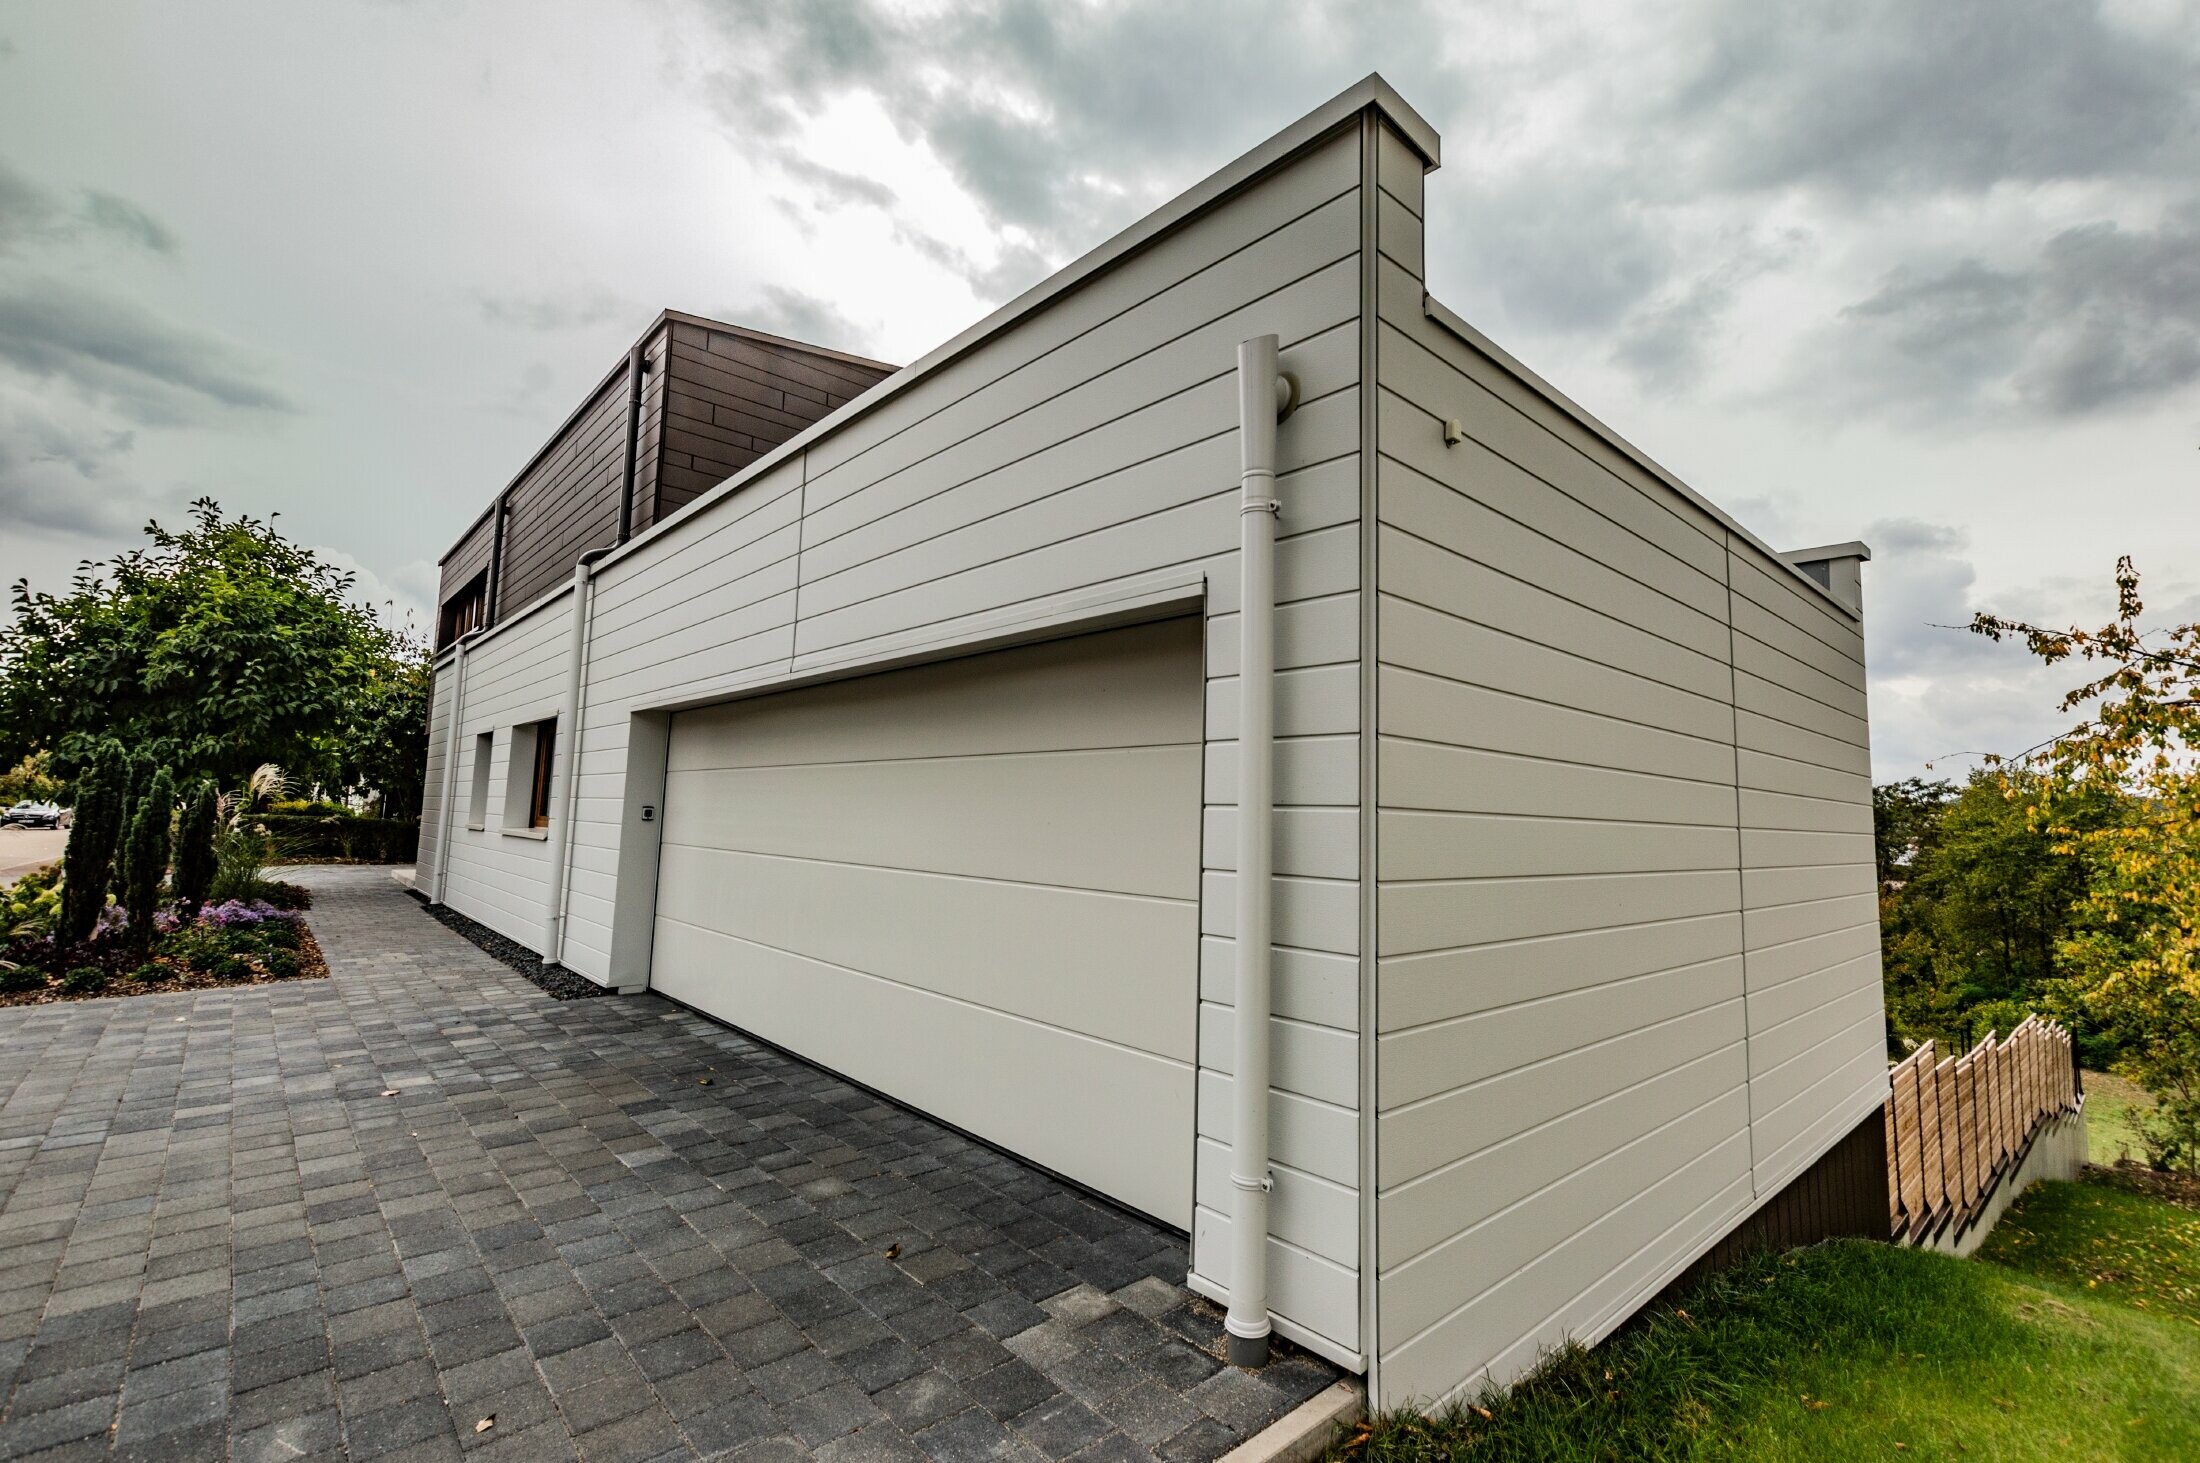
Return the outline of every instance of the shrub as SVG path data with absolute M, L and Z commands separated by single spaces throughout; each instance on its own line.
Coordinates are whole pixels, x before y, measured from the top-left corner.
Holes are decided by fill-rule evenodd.
M 293 858 L 336 858 L 380 862 L 408 862 L 417 856 L 419 825 L 414 821 L 358 816 L 342 810 L 329 813 L 289 812 L 278 809 L 263 816 L 259 821 L 281 841 L 286 855 Z
M 64 890 L 55 936 L 62 945 L 76 945 L 89 937 L 104 907 L 122 827 L 122 807 L 127 771 L 121 744 L 111 739 L 102 742 L 77 784 L 74 818 L 64 857 Z
M 147 961 L 131 972 L 130 979 L 139 983 L 150 984 L 156 983 L 169 978 L 170 971 L 168 967 L 152 961 Z
M 262 827 L 242 823 L 219 834 L 215 842 L 216 866 L 207 897 L 221 902 L 256 898 L 265 881 L 265 866 L 274 856 L 274 843 Z
M 62 866 L 57 862 L 22 876 L 12 885 L 0 890 L 0 941 L 43 937 L 53 933 L 61 903 L 60 879 Z
M 285 979 L 295 977 L 299 970 L 299 957 L 292 948 L 276 948 L 267 952 L 263 959 L 263 963 L 271 976 Z
M 202 780 L 193 789 L 180 820 L 175 855 L 174 885 L 176 894 L 188 912 L 194 913 L 205 902 L 216 873 L 216 839 L 218 827 L 218 793 L 211 782 Z
M 98 992 L 106 988 L 108 977 L 100 967 L 87 965 L 74 968 L 67 972 L 61 980 L 61 989 L 68 994 L 86 994 Z
M 249 980 L 254 974 L 252 964 L 243 956 L 235 953 L 226 953 L 215 958 L 210 973 L 223 980 Z
M 260 887 L 259 898 L 280 911 L 295 912 L 310 909 L 312 902 L 312 891 L 304 886 L 278 880 L 265 880 Z
M 0 994 L 19 994 L 43 989 L 49 984 L 44 974 L 32 966 L 0 966 Z
M 122 901 L 130 918 L 126 932 L 131 950 L 141 958 L 149 952 L 155 932 L 155 916 L 161 882 L 169 862 L 175 798 L 172 776 L 165 768 L 153 772 L 139 796 L 130 823 L 122 871 Z

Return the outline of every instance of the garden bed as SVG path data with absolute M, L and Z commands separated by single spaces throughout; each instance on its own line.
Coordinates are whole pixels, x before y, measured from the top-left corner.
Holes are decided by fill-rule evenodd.
M 61 947 L 45 936 L 23 936 L 8 942 L 0 953 L 0 1006 L 19 1006 L 116 996 L 244 987 L 327 976 L 326 960 L 300 912 L 311 896 L 295 886 L 268 883 L 263 890 L 277 899 L 229 900 L 189 913 L 177 905 L 161 910 L 149 952 L 133 948 L 119 907 L 110 906 L 89 940 Z

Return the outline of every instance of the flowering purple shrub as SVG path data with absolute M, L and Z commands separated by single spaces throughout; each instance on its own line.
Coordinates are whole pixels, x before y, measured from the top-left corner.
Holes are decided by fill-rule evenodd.
M 198 922 L 212 928 L 227 929 L 256 926 L 272 921 L 295 923 L 298 917 L 295 913 L 278 909 L 263 900 L 242 901 L 233 899 L 203 909 Z

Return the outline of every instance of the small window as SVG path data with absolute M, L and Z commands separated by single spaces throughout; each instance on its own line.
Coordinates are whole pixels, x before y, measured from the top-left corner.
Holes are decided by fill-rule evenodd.
M 444 602 L 438 620 L 437 650 L 447 646 L 485 623 L 487 571 L 483 570 L 471 578 L 449 599 Z
M 474 740 L 474 748 L 467 822 L 469 829 L 485 829 L 486 823 L 494 732 L 482 732 Z
M 545 830 L 549 823 L 551 785 L 555 753 L 556 721 L 550 720 L 536 724 L 533 753 L 533 769 L 531 779 L 527 827 Z
M 545 838 L 549 822 L 556 749 L 556 720 L 548 719 L 513 727 L 506 760 L 504 792 L 500 825 L 505 834 Z

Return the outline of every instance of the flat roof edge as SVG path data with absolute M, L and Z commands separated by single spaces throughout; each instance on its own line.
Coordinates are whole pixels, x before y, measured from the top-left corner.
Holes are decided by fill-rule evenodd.
M 1835 544 L 1823 545 L 1781 552 L 1780 556 L 1792 563 L 1821 562 L 1852 558 L 1870 562 L 1872 553 L 1868 545 L 1861 541 L 1853 540 Z
M 890 373 L 900 369 L 894 364 L 764 331 L 753 327 L 667 308 L 659 317 L 660 322 L 679 323 L 754 340 L 780 348 L 861 367 Z M 650 334 L 657 328 L 653 324 Z
M 1724 510 L 1668 470 L 1431 295 L 1423 294 L 1423 316 L 1444 328 L 1562 410 L 1575 421 L 1737 537 L 1749 544 L 1824 602 L 1854 621 L 1862 617 L 1795 566 L 1794 556 L 1778 551 Z
M 921 357 L 629 540 L 599 565 L 599 571 L 745 487 L 856 419 L 929 377 L 1044 306 L 1132 256 L 1171 231 L 1214 208 L 1370 110 L 1378 111 L 1420 154 L 1429 168 L 1438 166 L 1439 134 L 1376 72 L 1362 79 Z

